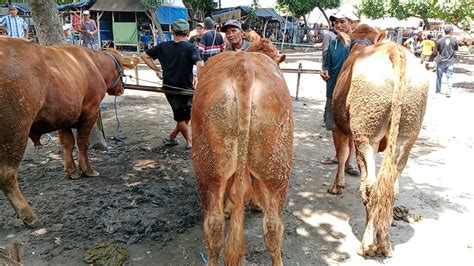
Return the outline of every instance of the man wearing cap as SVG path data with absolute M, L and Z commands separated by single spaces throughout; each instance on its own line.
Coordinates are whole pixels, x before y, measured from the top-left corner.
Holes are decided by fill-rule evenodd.
M 9 6 L 9 11 L 10 15 L 5 16 L 1 18 L 0 19 L 0 26 L 5 27 L 8 36 L 14 38 L 19 38 L 28 39 L 28 26 L 24 20 L 24 19 L 17 15 L 18 11 L 17 7 L 13 5 Z
M 154 60 L 158 59 L 163 69 L 163 88 L 169 91 L 174 91 L 193 90 L 193 65 L 196 65 L 198 70 L 204 64 L 194 45 L 187 41 L 187 35 L 189 31 L 189 25 L 187 21 L 182 19 L 178 19 L 171 24 L 171 28 L 174 40 L 169 42 L 164 42 L 144 52 L 141 56 L 145 63 L 158 74 L 162 71 L 160 68 L 154 64 Z M 165 93 L 167 99 L 172 108 L 174 119 L 177 123 L 175 128 L 164 141 L 169 145 L 178 145 L 177 137 L 180 132 L 186 140 L 186 149 L 191 149 L 192 145 L 191 135 L 189 134 L 187 126 L 191 117 L 191 106 L 192 96 L 177 95 Z
M 97 32 L 97 27 L 95 21 L 90 18 L 90 12 L 87 10 L 83 12 L 84 18 L 83 22 L 82 23 L 81 30 L 83 38 L 83 45 L 90 48 L 94 49 L 94 43 L 95 41 L 94 36 Z
M 204 61 L 205 62 L 211 57 L 223 51 L 225 47 L 224 40 L 221 34 L 218 33 L 215 29 L 215 23 L 212 18 L 206 17 L 204 20 L 204 27 L 206 31 L 203 35 L 200 42 L 199 49 L 199 53 L 201 54 Z
M 452 36 L 453 28 L 452 26 L 447 26 L 445 29 L 445 36 L 439 39 L 436 43 L 436 50 L 438 54 L 435 61 L 436 61 L 437 65 L 436 69 L 437 73 L 436 88 L 436 93 L 441 93 L 441 86 L 443 74 L 445 72 L 447 79 L 448 90 L 445 97 L 450 97 L 452 90 L 452 77 L 454 73 L 453 66 L 454 68 L 455 53 L 458 49 L 458 42 L 456 38 Z
M 230 44 L 230 45 L 225 48 L 226 51 L 245 51 L 249 48 L 250 44 L 250 42 L 244 39 L 243 36 L 244 35 L 241 24 L 240 22 L 234 19 L 231 19 L 226 22 L 222 28 L 222 30 L 225 34 L 226 39 L 227 39 Z
M 332 131 L 333 136 L 333 140 L 336 146 L 337 139 L 334 136 L 333 116 L 332 103 L 333 92 L 336 85 L 337 79 L 340 71 L 349 54 L 349 50 L 339 38 L 336 38 L 330 42 L 325 59 L 323 63 L 321 74 L 322 79 L 326 81 L 326 95 L 327 99 L 325 109 L 325 117 L 326 129 Z M 334 24 L 336 31 L 348 34 L 352 32 L 354 21 L 360 20 L 351 11 L 345 10 L 340 10 L 329 18 Z M 347 173 L 353 175 L 358 175 L 359 173 L 357 169 L 351 165 L 351 161 L 354 156 L 355 149 L 352 139 L 349 144 L 350 152 L 349 156 L 345 164 Z M 321 162 L 324 164 L 338 164 L 336 159 L 327 158 Z
M 204 24 L 202 23 L 198 23 L 195 29 L 196 34 L 189 39 L 189 42 L 193 44 L 197 47 L 199 47 L 200 42 L 203 34 L 204 34 Z

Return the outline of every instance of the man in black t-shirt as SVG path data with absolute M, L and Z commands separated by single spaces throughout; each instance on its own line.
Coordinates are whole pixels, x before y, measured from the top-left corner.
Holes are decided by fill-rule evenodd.
M 437 64 L 437 68 L 436 93 L 441 93 L 441 86 L 443 73 L 446 73 L 447 81 L 448 89 L 445 97 L 450 97 L 451 95 L 453 85 L 452 84 L 452 79 L 454 72 L 455 53 L 458 49 L 458 43 L 457 39 L 452 36 L 453 29 L 450 25 L 445 28 L 445 36 L 440 39 L 436 41 L 436 50 L 438 54 L 435 60 Z
M 171 29 L 174 39 L 173 41 L 161 43 L 145 52 L 141 56 L 145 63 L 160 76 L 161 69 L 152 61 L 158 59 L 163 69 L 163 89 L 171 91 L 193 90 L 193 73 L 192 71 L 194 63 L 199 68 L 203 66 L 203 62 L 197 51 L 196 47 L 187 41 L 187 34 L 189 31 L 189 23 L 181 18 L 172 23 Z M 191 135 L 190 137 L 187 126 L 191 117 L 191 108 L 192 96 L 175 95 L 169 93 L 165 93 L 167 99 L 173 110 L 174 119 L 177 123 L 175 128 L 164 142 L 169 145 L 178 145 L 177 136 L 180 132 L 186 140 L 186 150 L 192 147 Z

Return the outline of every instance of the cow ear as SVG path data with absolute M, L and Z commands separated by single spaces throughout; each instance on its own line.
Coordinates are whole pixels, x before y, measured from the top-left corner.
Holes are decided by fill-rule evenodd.
M 344 45 L 344 46 L 348 48 L 350 45 L 351 41 L 350 36 L 346 33 L 338 31 L 337 32 L 338 37 L 340 40 Z
M 278 55 L 278 62 L 277 63 L 279 64 L 285 61 L 286 57 L 286 55 L 284 54 L 280 55 Z
M 125 68 L 132 69 L 136 67 L 136 66 L 139 62 L 139 58 L 137 57 L 128 56 L 124 56 L 121 58 L 121 62 Z
M 379 32 L 375 37 L 374 40 L 374 44 L 380 43 L 385 40 L 386 36 L 386 35 L 385 31 L 383 31 Z

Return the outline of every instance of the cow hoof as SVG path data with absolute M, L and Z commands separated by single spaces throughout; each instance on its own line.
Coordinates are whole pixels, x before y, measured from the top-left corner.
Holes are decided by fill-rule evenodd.
M 30 228 L 33 228 L 38 219 L 37 218 L 36 214 L 35 214 L 30 210 L 25 210 L 26 214 L 21 214 L 19 215 L 19 219 L 21 219 L 23 221 L 24 225 Z
M 360 256 L 367 257 L 372 257 L 376 255 L 380 255 L 386 257 L 391 257 L 392 255 L 392 249 L 390 245 L 384 246 L 378 246 L 374 244 L 368 245 L 361 244 L 359 248 L 358 253 Z
M 89 177 L 96 177 L 100 175 L 99 172 L 96 171 L 92 169 L 89 169 L 89 170 L 82 172 L 82 176 Z
M 75 180 L 80 178 L 81 176 L 78 172 L 75 172 L 71 173 L 66 173 L 66 177 L 72 180 Z
M 342 185 L 333 184 L 328 190 L 328 192 L 335 195 L 342 194 L 344 190 L 345 186 L 344 185 L 340 186 Z

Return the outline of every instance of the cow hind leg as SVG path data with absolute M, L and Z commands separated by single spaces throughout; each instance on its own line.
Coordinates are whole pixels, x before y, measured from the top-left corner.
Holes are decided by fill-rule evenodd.
M 244 169 L 241 179 L 239 175 L 238 171 L 234 174 L 232 188 L 233 192 L 229 193 L 232 198 L 232 208 L 229 227 L 230 225 L 229 231 L 227 236 L 224 260 L 225 265 L 243 265 L 244 249 L 244 204 L 245 186 L 245 182 L 247 182 L 249 173 L 248 174 L 248 170 Z
M 348 158 L 350 152 L 349 148 L 349 144 L 350 138 L 344 135 L 341 131 L 337 129 L 333 132 L 336 151 L 338 162 L 338 167 L 336 175 L 332 185 L 328 190 L 329 193 L 334 194 L 342 194 L 345 187 L 345 163 Z
M 219 254 L 224 244 L 224 228 L 225 224 L 224 211 L 224 203 L 225 183 L 221 182 L 210 182 L 210 180 L 206 180 L 200 184 L 201 197 L 203 204 L 205 214 L 204 221 L 204 232 L 206 243 L 208 248 L 209 264 L 210 266 L 217 265 Z M 217 180 L 224 180 L 224 178 L 217 178 Z
M 93 115 L 91 114 L 87 119 L 87 120 L 82 123 L 78 127 L 78 131 L 77 142 L 79 150 L 79 165 L 81 172 L 82 176 L 92 177 L 99 176 L 99 173 L 92 168 L 89 161 L 88 154 L 88 148 L 90 136 L 93 127 L 97 119 L 97 114 Z
M 359 137 L 355 140 L 356 146 L 356 152 L 358 164 L 361 171 L 361 181 L 359 191 L 362 201 L 365 206 L 368 202 L 372 186 L 376 180 L 376 155 L 378 147 L 378 143 L 371 145 L 369 143 L 369 139 L 363 137 Z
M 64 151 L 64 169 L 66 176 L 67 177 L 73 179 L 78 179 L 80 176 L 76 168 L 76 166 L 73 157 L 73 151 L 74 143 L 75 143 L 73 134 L 71 130 L 72 129 L 64 129 L 58 131 L 59 135 L 59 139 Z
M 264 182 L 263 180 L 255 178 L 254 189 L 255 194 L 263 210 L 263 229 L 265 237 L 265 241 L 267 249 L 271 256 L 272 261 L 272 265 L 283 265 L 281 253 L 283 244 L 284 223 L 283 216 L 283 208 L 286 195 L 286 188 L 282 188 L 278 187 L 279 191 L 270 191 L 269 188 L 275 187 L 270 184 L 265 184 L 272 181 Z
M 19 188 L 17 174 L 17 167 L 9 166 L 10 165 L 5 165 L 0 167 L 0 188 L 1 188 L 12 205 L 16 213 L 18 218 L 22 220 L 25 224 L 30 225 L 34 224 L 38 218 L 35 214 L 27 201 L 21 192 Z

